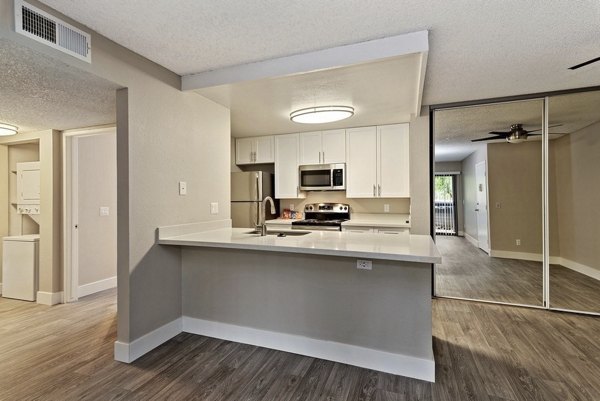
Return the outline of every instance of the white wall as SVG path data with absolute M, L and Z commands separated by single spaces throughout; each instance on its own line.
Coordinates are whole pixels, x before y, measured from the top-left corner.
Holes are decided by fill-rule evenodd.
M 464 213 L 464 233 L 477 240 L 478 236 L 477 231 L 477 215 L 475 211 L 477 202 L 476 179 L 475 168 L 476 164 L 482 161 L 487 161 L 487 149 L 485 144 L 482 144 L 476 151 L 463 160 L 462 165 L 462 175 L 463 195 L 464 203 L 463 207 Z
M 101 135 L 85 136 L 74 139 L 77 143 L 78 153 L 78 220 L 78 274 L 79 286 L 94 283 L 116 277 L 117 271 L 117 176 L 116 153 L 116 133 L 110 133 Z M 99 212 L 100 207 L 109 207 L 109 216 L 101 216 Z

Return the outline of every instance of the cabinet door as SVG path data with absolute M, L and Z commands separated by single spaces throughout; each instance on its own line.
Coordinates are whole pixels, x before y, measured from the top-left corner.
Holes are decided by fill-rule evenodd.
M 299 163 L 300 165 L 311 164 L 321 164 L 322 162 L 321 151 L 322 147 L 321 138 L 321 132 L 320 131 L 316 132 L 307 132 L 299 134 L 300 136 L 300 158 Z
M 339 130 L 322 131 L 322 155 L 323 163 L 345 163 L 346 159 L 345 149 L 346 145 L 346 138 L 344 128 Z
M 378 196 L 390 198 L 393 197 L 410 197 L 410 192 L 409 179 L 410 175 L 409 160 L 409 124 L 396 124 L 378 127 Z
M 372 198 L 376 196 L 375 192 L 377 180 L 377 127 L 363 127 L 346 130 L 346 196 L 349 198 Z
M 275 163 L 274 167 L 275 175 L 275 197 L 278 199 L 289 199 L 305 197 L 304 193 L 299 193 L 298 184 L 299 175 L 298 171 L 299 149 L 299 134 L 289 134 L 287 135 L 275 135 Z
M 254 146 L 255 158 L 254 163 L 274 163 L 274 143 L 273 136 L 264 136 L 262 137 L 256 137 Z
M 253 154 L 253 148 L 254 138 L 237 138 L 236 141 L 236 164 L 252 164 L 254 159 Z

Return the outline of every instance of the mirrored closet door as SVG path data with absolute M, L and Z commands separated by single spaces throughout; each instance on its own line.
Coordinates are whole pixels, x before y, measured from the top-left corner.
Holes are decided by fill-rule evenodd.
M 434 115 L 435 156 L 434 223 L 437 245 L 442 255 L 443 263 L 435 266 L 435 294 L 439 296 L 543 307 L 543 203 L 543 99 L 537 99 L 435 110 Z
M 550 308 L 595 313 L 600 313 L 600 91 L 591 91 L 549 97 L 549 126 L 556 126 L 550 129 L 548 148 L 549 250 L 550 258 L 549 292 Z

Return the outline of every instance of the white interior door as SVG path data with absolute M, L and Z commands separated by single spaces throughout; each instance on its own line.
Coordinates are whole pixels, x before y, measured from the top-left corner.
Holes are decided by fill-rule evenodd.
M 486 164 L 487 162 L 483 161 L 476 164 L 476 184 L 477 204 L 476 208 L 478 240 L 479 247 L 484 251 L 489 254 L 490 250 L 489 243 L 488 216 L 487 185 Z

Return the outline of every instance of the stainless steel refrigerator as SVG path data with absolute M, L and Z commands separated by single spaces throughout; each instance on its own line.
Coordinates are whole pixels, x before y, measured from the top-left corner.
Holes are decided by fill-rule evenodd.
M 272 174 L 263 172 L 236 172 L 231 174 L 231 218 L 233 227 L 244 227 L 255 228 L 259 221 L 261 201 L 267 196 L 273 196 L 273 185 Z M 267 208 L 266 219 L 276 218 L 268 212 L 270 208 Z

